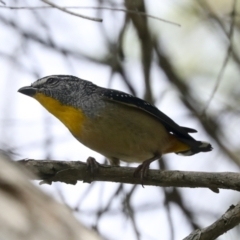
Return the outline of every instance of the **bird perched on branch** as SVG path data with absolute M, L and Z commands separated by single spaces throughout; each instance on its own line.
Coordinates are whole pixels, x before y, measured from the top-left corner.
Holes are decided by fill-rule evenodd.
M 19 92 L 34 98 L 65 125 L 76 139 L 86 146 L 103 155 L 109 160 L 112 165 L 119 165 L 120 161 L 141 163 L 134 173 L 140 174 L 142 180 L 146 176 L 150 163 L 160 158 L 163 154 L 174 153 L 189 156 L 201 152 L 207 152 L 212 150 L 210 143 L 195 140 L 189 133 L 194 133 L 198 131 L 190 128 L 180 126 L 154 106 L 147 102 L 141 99 L 120 91 L 100 87 L 88 81 L 73 76 L 65 75 L 52 75 L 40 79 L 34 82 L 31 86 L 20 88 Z

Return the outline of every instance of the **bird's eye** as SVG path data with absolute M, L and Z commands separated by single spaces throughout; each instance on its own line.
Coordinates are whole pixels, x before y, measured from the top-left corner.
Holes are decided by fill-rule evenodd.
M 50 78 L 47 80 L 47 84 L 52 85 L 56 84 L 58 81 L 56 78 Z

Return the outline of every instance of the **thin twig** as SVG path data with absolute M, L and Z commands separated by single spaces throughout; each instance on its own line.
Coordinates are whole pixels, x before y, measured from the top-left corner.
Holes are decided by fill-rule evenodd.
M 164 22 L 170 24 L 180 27 L 181 27 L 181 25 L 177 23 L 167 20 L 160 18 L 156 16 L 152 15 L 142 12 L 132 10 L 128 10 L 120 8 L 103 7 L 85 6 L 57 6 L 60 7 L 62 11 L 62 9 L 89 9 L 102 10 L 106 10 L 122 12 L 128 13 L 135 14 L 143 16 Z M 50 5 L 52 6 L 38 6 L 34 7 L 26 6 L 17 7 L 13 6 L 0 6 L 0 8 L 10 9 L 15 10 L 39 10 L 44 9 L 51 8 L 54 6 Z
M 84 15 L 78 14 L 68 10 L 65 8 L 57 5 L 47 0 L 43 0 L 41 1 L 49 5 L 62 11 L 71 15 L 72 15 L 86 19 L 94 21 L 100 22 L 104 21 L 102 19 L 98 18 L 89 17 Z
M 233 4 L 233 8 L 231 16 L 232 16 L 232 20 L 230 26 L 230 30 L 228 36 L 229 40 L 229 44 L 227 52 L 223 62 L 223 64 L 217 77 L 215 85 L 213 90 L 208 101 L 207 102 L 202 112 L 202 116 L 203 114 L 204 116 L 217 90 L 218 89 L 221 82 L 224 71 L 230 58 L 232 51 L 232 47 L 233 41 L 232 41 L 234 30 L 235 23 L 236 7 L 236 0 L 234 0 Z

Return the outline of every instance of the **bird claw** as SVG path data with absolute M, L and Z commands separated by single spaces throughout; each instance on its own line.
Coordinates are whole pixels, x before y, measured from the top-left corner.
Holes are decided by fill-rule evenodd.
M 95 175 L 93 174 L 98 173 L 100 164 L 95 160 L 96 159 L 92 157 L 88 157 L 87 161 L 86 164 L 87 162 L 87 167 L 88 171 L 90 171 L 92 175 Z
M 132 176 L 136 177 L 140 176 L 141 182 L 142 187 L 144 188 L 143 182 L 145 177 L 146 179 L 148 171 L 149 170 L 149 166 L 151 162 L 146 161 L 144 162 L 138 166 L 134 172 L 134 175 Z
M 134 172 L 134 175 L 132 176 L 136 177 L 140 175 L 141 183 L 142 187 L 144 188 L 143 182 L 144 178 L 147 178 L 147 176 L 150 164 L 157 159 L 160 159 L 161 158 L 161 154 L 156 154 L 155 156 L 149 159 L 144 161 L 143 163 L 138 166 Z

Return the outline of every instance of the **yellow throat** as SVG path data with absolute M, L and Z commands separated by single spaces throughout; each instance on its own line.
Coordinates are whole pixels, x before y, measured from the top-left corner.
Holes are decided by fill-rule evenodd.
M 61 121 L 70 131 L 74 136 L 79 136 L 85 117 L 82 111 L 73 107 L 69 106 L 63 104 L 57 100 L 47 96 L 41 93 L 37 93 L 32 97 L 34 98 L 41 104 L 51 113 Z

